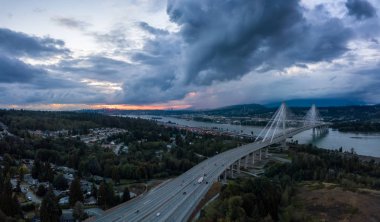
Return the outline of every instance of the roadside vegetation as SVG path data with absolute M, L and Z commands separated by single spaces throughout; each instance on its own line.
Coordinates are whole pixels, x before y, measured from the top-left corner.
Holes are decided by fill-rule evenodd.
M 332 217 L 323 217 L 314 213 L 322 211 L 329 206 L 328 200 L 321 197 L 322 203 L 313 206 L 313 201 L 307 198 L 310 192 L 316 190 L 327 189 L 318 195 L 333 195 L 326 191 L 338 192 L 342 195 L 352 195 L 352 193 L 375 192 L 380 191 L 380 164 L 373 161 L 362 161 L 355 155 L 342 153 L 338 151 L 321 149 L 306 145 L 293 145 L 289 152 L 293 163 L 272 163 L 267 165 L 265 176 L 258 178 L 242 178 L 232 181 L 222 188 L 219 198 L 207 206 L 201 213 L 200 221 L 306 221 L 319 221 L 324 218 L 336 218 L 341 219 L 343 215 L 348 217 L 365 212 L 365 209 L 361 209 L 356 205 L 345 204 L 337 197 L 336 202 L 341 214 L 336 212 Z M 378 201 L 374 209 L 380 207 L 380 197 L 367 197 L 370 203 Z

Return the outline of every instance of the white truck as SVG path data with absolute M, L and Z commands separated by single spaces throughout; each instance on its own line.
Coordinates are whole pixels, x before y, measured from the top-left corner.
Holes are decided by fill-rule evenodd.
M 203 182 L 204 178 L 202 175 L 198 180 L 198 183 L 201 184 Z

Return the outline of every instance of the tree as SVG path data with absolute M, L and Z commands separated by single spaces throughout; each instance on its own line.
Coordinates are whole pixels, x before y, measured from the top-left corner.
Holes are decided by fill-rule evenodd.
M 115 197 L 115 196 L 112 184 L 110 183 L 102 182 L 99 187 L 98 194 L 98 205 L 102 207 L 104 209 L 106 209 L 115 205 L 118 200 Z
M 49 190 L 43 199 L 40 208 L 40 214 L 41 222 L 58 222 L 60 219 L 61 214 L 62 216 L 62 212 L 59 206 L 58 202 L 51 189 L 49 189 Z
M 21 207 L 16 195 L 13 195 L 12 202 L 10 203 L 12 207 L 12 209 L 14 213 L 14 215 L 12 216 L 18 215 L 22 215 L 22 212 Z
M 69 200 L 70 206 L 74 206 L 74 204 L 78 201 L 83 202 L 84 198 L 83 199 L 83 194 L 81 188 L 80 182 L 80 178 L 78 177 L 73 180 L 70 186 L 69 195 Z
M 21 189 L 20 180 L 17 180 L 16 188 L 15 191 L 16 193 L 20 193 L 21 191 Z
M 8 216 L 14 216 L 18 213 L 18 209 L 16 209 L 18 203 L 14 203 L 15 199 L 12 196 L 12 186 L 9 179 L 7 179 L 2 183 L 4 183 L 0 195 L 0 209 Z
M 39 175 L 41 171 L 41 163 L 37 160 L 36 159 L 33 163 L 32 169 L 31 173 L 33 178 L 36 179 L 40 178 L 39 177 Z
M 98 191 L 96 186 L 93 182 L 91 190 L 91 195 L 96 198 L 97 198 L 97 195 Z
M 73 211 L 73 216 L 76 220 L 80 221 L 84 220 L 87 216 L 87 215 L 84 210 L 84 206 L 82 202 L 77 201 L 74 206 Z
M 96 156 L 91 156 L 87 163 L 87 168 L 88 172 L 89 172 L 94 175 L 99 175 L 101 172 L 101 167 L 98 160 L 97 160 Z
M 44 164 L 44 172 L 43 176 L 44 175 L 42 179 L 44 181 L 53 182 L 54 178 L 54 173 L 52 168 L 51 167 L 50 162 L 49 164 L 48 162 Z
M 3 222 L 7 221 L 7 217 L 1 209 L 0 210 L 0 221 L 5 221 Z
M 112 183 L 107 183 L 106 186 L 106 208 L 109 208 L 113 206 L 117 203 L 118 199 L 117 201 L 114 191 L 114 189 Z
M 239 196 L 232 196 L 228 201 L 228 209 L 227 214 L 228 218 L 232 221 L 244 221 L 245 219 L 245 212 L 243 208 L 241 207 L 243 202 L 241 197 Z
M 59 190 L 66 190 L 68 187 L 68 183 L 66 179 L 63 175 L 64 174 L 59 174 L 54 178 L 53 185 L 54 187 Z
M 103 208 L 104 208 L 106 201 L 106 191 L 107 193 L 105 182 L 102 182 L 99 187 L 99 189 L 97 193 L 97 199 L 98 205 L 102 207 Z
M 28 169 L 25 165 L 24 163 L 23 165 L 19 167 L 19 178 L 22 182 L 24 179 L 24 175 L 28 173 Z
M 111 177 L 112 175 L 112 179 L 117 185 L 120 181 L 120 172 L 119 167 L 116 167 L 116 166 L 112 168 L 112 173 Z
M 42 197 L 46 194 L 47 191 L 44 185 L 40 184 L 37 189 L 36 194 L 37 196 Z
M 123 192 L 123 196 L 122 199 L 123 197 L 122 201 L 124 202 L 127 201 L 131 199 L 130 195 L 130 191 L 129 191 L 128 187 L 125 187 Z

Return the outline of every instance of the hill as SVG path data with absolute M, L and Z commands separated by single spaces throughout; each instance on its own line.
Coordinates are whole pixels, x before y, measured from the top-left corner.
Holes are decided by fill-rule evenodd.
M 318 107 L 336 107 L 345 106 L 362 105 L 366 105 L 366 103 L 362 101 L 353 99 L 337 98 L 314 98 L 312 99 L 299 99 L 287 100 L 286 103 L 289 107 L 309 107 L 313 104 L 314 104 Z M 267 107 L 279 107 L 281 103 L 282 102 L 274 102 L 264 105 Z
M 211 115 L 236 116 L 246 116 L 255 114 L 266 113 L 273 110 L 272 108 L 268 108 L 262 105 L 256 104 L 241 104 L 239 105 L 235 105 L 223 107 L 205 111 L 203 111 L 204 114 Z

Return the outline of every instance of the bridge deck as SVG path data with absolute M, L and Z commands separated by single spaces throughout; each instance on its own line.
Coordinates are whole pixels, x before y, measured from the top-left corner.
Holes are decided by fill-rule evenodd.
M 286 135 L 277 136 L 271 141 L 250 143 L 224 152 L 203 161 L 178 177 L 155 189 L 143 195 L 132 200 L 119 205 L 107 211 L 101 216 L 87 220 L 99 222 L 104 221 L 108 222 L 141 221 L 186 221 L 202 198 L 207 192 L 211 186 L 226 169 L 235 162 L 245 156 L 251 153 L 295 135 L 303 131 L 320 126 L 325 124 L 318 124 L 311 126 L 306 126 L 288 131 Z M 198 179 L 204 175 L 204 181 L 198 184 Z

